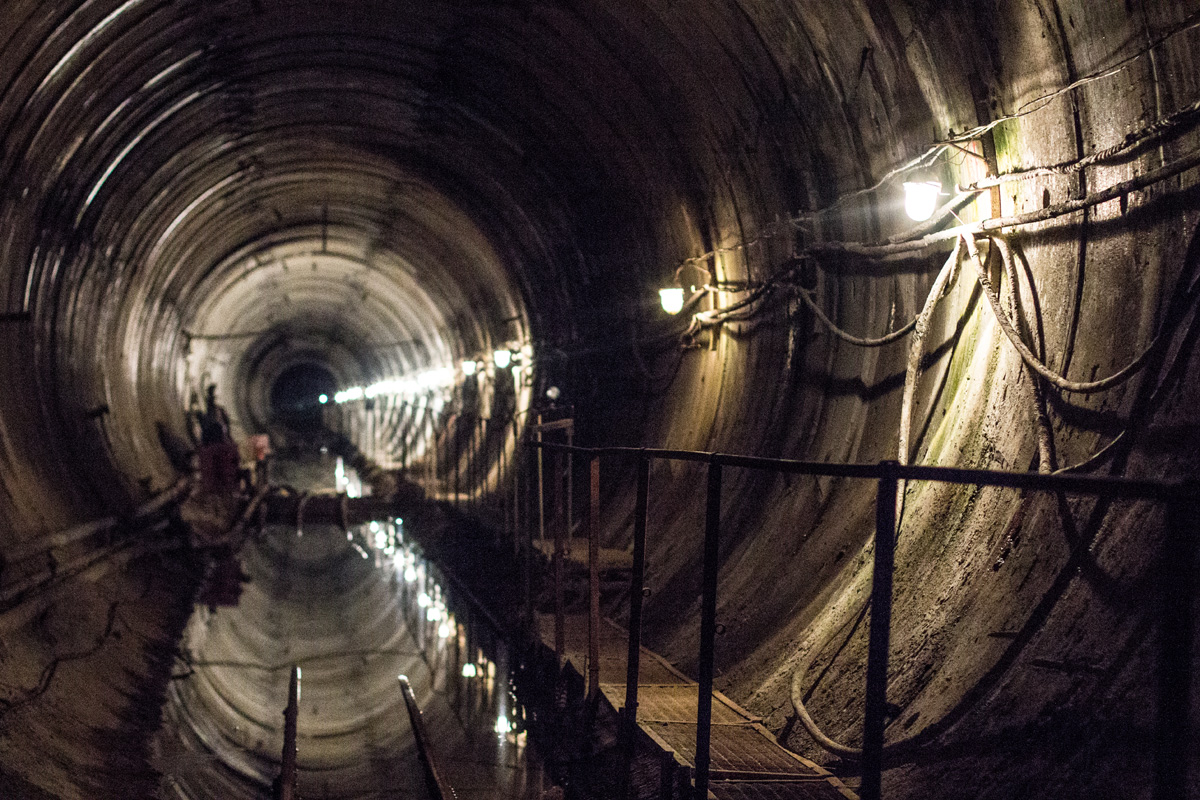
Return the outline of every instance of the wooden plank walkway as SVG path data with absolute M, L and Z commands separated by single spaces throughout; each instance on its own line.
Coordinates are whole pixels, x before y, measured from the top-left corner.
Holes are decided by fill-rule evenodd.
M 857 795 L 829 772 L 813 762 L 783 748 L 757 718 L 719 692 L 714 692 L 709 800 L 858 800 Z M 644 646 L 639 663 L 638 707 L 637 723 L 646 736 L 683 768 L 690 771 L 695 765 L 698 684 Z M 622 628 L 607 619 L 602 622 L 599 639 L 601 693 L 614 710 L 624 707 L 628 637 Z M 565 658 L 581 675 L 587 675 L 588 616 L 572 613 L 565 618 Z M 538 615 L 539 632 L 544 645 L 553 652 L 555 639 L 554 615 Z

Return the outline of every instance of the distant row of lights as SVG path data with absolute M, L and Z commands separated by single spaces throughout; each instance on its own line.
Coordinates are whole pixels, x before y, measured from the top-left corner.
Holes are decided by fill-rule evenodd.
M 337 392 L 333 395 L 322 394 L 317 398 L 322 405 L 332 402 L 339 404 L 382 396 L 408 396 L 413 397 L 454 386 L 460 373 L 467 377 L 475 375 L 488 365 L 484 360 L 467 359 L 462 361 L 458 370 L 453 367 L 443 367 L 426 370 L 411 377 L 383 380 L 367 386 L 355 386 Z M 492 351 L 491 362 L 496 369 L 520 368 L 527 359 L 527 354 L 521 350 L 502 348 Z
M 914 176 L 913 180 L 903 183 L 905 212 L 909 218 L 916 222 L 925 222 L 932 218 L 938 209 L 942 192 L 942 184 L 935 178 L 924 176 Z M 659 289 L 660 304 L 666 313 L 674 315 L 682 311 L 689 299 L 683 287 L 678 285 Z M 712 289 L 708 286 L 690 287 L 693 294 Z

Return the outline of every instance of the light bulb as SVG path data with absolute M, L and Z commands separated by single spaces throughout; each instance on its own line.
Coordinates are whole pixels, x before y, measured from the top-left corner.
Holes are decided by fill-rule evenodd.
M 915 182 L 905 182 L 903 185 L 905 193 L 905 211 L 912 220 L 922 222 L 929 220 L 937 209 L 941 186 L 940 182 L 933 180 Z
M 320 404 L 327 404 L 329 400 L 328 394 L 321 393 L 318 398 Z
M 682 309 L 684 304 L 684 291 L 681 287 L 661 288 L 659 292 L 661 305 L 666 313 L 674 315 L 679 313 Z
M 477 362 L 473 360 L 464 360 L 461 364 L 462 371 L 465 376 L 471 376 L 475 374 L 477 370 Z
M 508 368 L 512 361 L 512 352 L 507 349 L 496 349 L 493 354 L 493 359 L 495 367 L 501 369 Z

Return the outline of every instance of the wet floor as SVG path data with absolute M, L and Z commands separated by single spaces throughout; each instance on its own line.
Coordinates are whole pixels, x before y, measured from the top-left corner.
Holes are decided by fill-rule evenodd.
M 239 557 L 249 578 L 238 605 L 211 612 L 199 606 L 188 628 L 165 713 L 167 727 L 159 742 L 159 762 L 168 796 L 191 798 L 264 798 L 279 769 L 288 677 L 293 663 L 301 668 L 298 741 L 299 792 L 307 800 L 351 798 L 424 798 L 428 796 L 397 677 L 407 675 L 422 709 L 439 770 L 459 798 L 541 798 L 548 784 L 524 731 L 524 712 L 511 690 L 509 648 L 486 623 L 448 591 L 436 568 L 419 557 L 401 519 L 359 525 L 347 531 L 335 526 L 269 526 Z M 295 486 L 314 465 L 284 474 Z

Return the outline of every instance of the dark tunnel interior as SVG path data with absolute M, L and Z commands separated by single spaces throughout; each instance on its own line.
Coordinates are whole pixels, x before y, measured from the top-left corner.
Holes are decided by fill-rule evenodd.
M 578 446 L 658 448 L 837 464 L 917 465 L 1194 483 L 1200 464 L 1200 237 L 1200 0 L 424 0 L 6 0 L 0 6 L 0 761 L 0 797 L 80 799 L 266 797 L 277 763 L 288 659 L 307 658 L 300 761 L 312 798 L 423 797 L 382 753 L 411 757 L 394 680 L 405 669 L 438 731 L 457 724 L 431 665 L 412 656 L 398 587 L 416 564 L 376 527 L 350 537 L 334 525 L 270 526 L 236 556 L 248 579 L 236 608 L 209 613 L 196 597 L 208 567 L 189 543 L 228 508 L 215 503 L 169 519 L 158 512 L 191 491 L 188 447 L 213 385 L 235 442 L 268 441 L 281 461 L 271 480 L 316 493 L 357 493 L 370 467 L 419 485 L 434 507 L 503 506 L 528 428 L 543 415 L 571 415 Z M 1195 538 L 1173 539 L 1163 502 L 908 480 L 899 493 L 888 690 L 886 798 L 1200 798 L 1200 745 L 1181 757 L 1193 781 L 1170 796 L 1157 784 L 1158 713 L 1174 705 L 1200 737 L 1200 692 L 1154 682 L 1165 651 L 1199 674 L 1196 593 L 1163 576 L 1196 573 Z M 862 729 L 876 509 L 870 482 L 728 468 L 721 491 L 715 687 L 757 716 L 782 745 L 853 780 Z M 645 643 L 685 674 L 697 673 L 706 464 L 658 460 L 649 471 Z M 606 549 L 632 550 L 637 470 L 623 461 L 603 475 L 599 537 Z M 374 541 L 396 562 L 398 573 L 381 574 Z M 628 597 L 607 610 L 621 624 Z
M 269 393 L 269 404 L 271 411 L 271 419 L 281 426 L 303 433 L 318 431 L 323 425 L 322 407 L 336 392 L 338 388 L 334 377 L 326 367 L 312 363 L 298 363 L 281 372 L 271 386 Z

